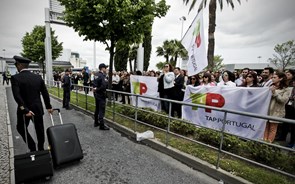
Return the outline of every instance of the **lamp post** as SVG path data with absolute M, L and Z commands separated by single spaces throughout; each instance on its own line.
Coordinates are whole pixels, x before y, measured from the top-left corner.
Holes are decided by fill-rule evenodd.
M 259 56 L 257 57 L 260 63 L 260 59 L 263 57 Z
M 184 16 L 180 17 L 179 19 L 182 23 L 181 31 L 181 35 L 180 40 L 182 39 L 183 35 L 183 25 L 185 20 L 186 22 L 186 17 Z

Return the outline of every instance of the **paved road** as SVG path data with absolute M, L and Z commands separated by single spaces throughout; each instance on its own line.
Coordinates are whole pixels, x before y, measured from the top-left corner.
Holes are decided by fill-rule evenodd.
M 50 181 L 38 181 L 35 183 L 69 183 L 73 184 L 78 183 L 83 183 L 117 184 L 121 183 L 132 184 L 155 184 L 159 183 L 176 184 L 213 184 L 218 182 L 210 177 L 192 169 L 170 157 L 152 149 L 144 145 L 139 144 L 130 140 L 113 130 L 107 131 L 101 131 L 93 126 L 93 118 L 75 110 L 66 110 L 62 109 L 61 111 L 64 123 L 74 123 L 77 128 L 81 143 L 85 156 L 81 162 L 56 170 L 53 177 Z M 16 119 L 15 115 L 16 111 L 16 105 L 12 96 L 11 89 L 7 87 L 7 96 L 8 106 L 12 128 L 15 154 L 20 154 L 26 151 L 25 145 L 19 135 L 16 131 L 15 126 Z M 45 129 L 51 125 L 48 113 L 44 115 Z M 53 108 L 61 108 L 61 103 L 51 98 Z M 32 126 L 30 126 L 30 132 L 34 132 Z M 56 122 L 58 120 L 56 115 Z

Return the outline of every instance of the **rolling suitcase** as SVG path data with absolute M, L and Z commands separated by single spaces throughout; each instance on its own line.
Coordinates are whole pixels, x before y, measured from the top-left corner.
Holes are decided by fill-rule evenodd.
M 45 178 L 46 179 L 50 179 L 53 175 L 53 168 L 51 156 L 49 150 L 48 150 L 29 152 L 26 127 L 25 128 L 25 133 L 27 148 L 27 153 L 19 155 L 14 156 L 15 179 L 16 184 L 17 183 L 21 183 L 28 182 L 33 180 Z M 34 118 L 32 118 L 32 119 L 34 123 Z
M 57 167 L 63 164 L 68 163 L 75 161 L 81 160 L 83 158 L 83 154 L 82 150 L 75 125 L 71 123 L 63 124 L 62 118 L 60 113 L 60 109 L 53 109 L 57 111 L 58 111 L 59 116 L 61 124 L 59 125 L 54 125 L 52 114 L 50 114 L 51 119 L 52 123 L 53 126 L 48 128 L 47 131 L 48 142 L 49 144 L 54 166 Z

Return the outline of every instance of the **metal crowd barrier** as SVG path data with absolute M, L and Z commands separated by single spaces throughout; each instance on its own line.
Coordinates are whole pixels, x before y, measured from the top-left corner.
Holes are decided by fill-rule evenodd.
M 133 131 L 136 132 L 137 123 L 142 124 L 161 131 L 166 132 L 166 146 L 169 146 L 169 135 L 173 135 L 185 139 L 212 149 L 218 152 L 218 157 L 216 161 L 216 169 L 218 169 L 220 164 L 221 154 L 223 153 L 258 166 L 274 171 L 290 177 L 295 178 L 295 175 L 266 165 L 238 155 L 224 150 L 222 147 L 224 139 L 224 135 L 227 134 L 238 137 L 243 140 L 249 141 L 253 141 L 257 142 L 271 146 L 290 152 L 295 153 L 294 149 L 289 148 L 275 144 L 270 143 L 259 140 L 254 140 L 242 137 L 225 132 L 225 124 L 227 117 L 228 113 L 241 115 L 261 119 L 279 121 L 279 122 L 295 124 L 295 120 L 288 119 L 269 116 L 258 114 L 239 111 L 229 109 L 189 103 L 161 98 L 157 98 L 149 96 L 145 96 L 119 91 L 111 90 L 107 89 L 107 92 L 112 94 L 111 97 L 113 98 L 107 100 L 111 105 L 111 110 L 106 110 L 112 112 L 112 119 L 115 123 L 115 115 L 118 115 L 128 119 L 134 121 Z M 171 116 L 172 104 L 174 103 L 193 107 L 204 108 L 224 112 L 223 125 L 221 130 L 214 130 L 219 132 L 221 134 L 220 139 L 220 143 L 218 148 L 192 139 L 176 133 L 170 131 L 171 120 L 176 120 L 197 126 L 190 122 L 186 121 L 182 119 L 175 118 Z M 144 111 L 148 113 L 153 113 L 159 116 L 167 117 L 168 116 L 158 113 L 145 110 L 138 107 L 138 98 L 144 98 L 162 101 L 165 101 L 169 103 L 168 124 L 167 129 L 163 129 L 138 120 L 138 111 Z M 135 97 L 136 101 L 134 108 L 135 108 L 135 114 L 134 119 L 123 114 L 118 113 L 115 109 L 117 103 L 119 106 L 119 102 L 115 101 L 115 93 L 125 95 L 131 97 Z M 74 87 L 75 98 L 75 102 L 71 101 L 71 103 L 75 103 L 77 106 L 80 101 L 84 105 L 85 109 L 89 111 L 89 107 L 95 107 L 95 103 L 89 103 L 89 96 L 84 91 L 80 91 L 83 87 L 83 89 L 88 88 L 90 92 L 93 88 L 89 86 L 83 86 L 73 85 Z M 60 84 L 56 85 L 57 84 L 53 82 L 49 82 L 46 84 L 50 87 L 57 87 L 58 91 L 57 97 L 62 98 L 61 93 L 62 89 Z M 85 95 L 85 101 L 79 100 L 79 95 Z M 209 129 L 211 128 L 199 126 L 198 127 Z M 126 106 L 128 105 L 120 104 L 122 106 Z

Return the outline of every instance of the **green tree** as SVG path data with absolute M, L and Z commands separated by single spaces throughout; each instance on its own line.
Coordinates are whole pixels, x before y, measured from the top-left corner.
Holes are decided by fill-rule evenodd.
M 65 5 L 64 19 L 68 26 L 72 27 L 81 35 L 85 36 L 85 40 L 93 40 L 103 42 L 106 46 L 106 50 L 108 50 L 110 54 L 109 67 L 109 86 L 111 88 L 113 64 L 113 59 L 118 41 L 121 41 L 129 45 L 141 42 L 145 31 L 149 29 L 155 17 L 159 17 L 165 16 L 169 8 L 166 4 L 166 0 L 161 0 L 157 3 L 153 0 L 132 0 L 134 1 L 126 0 L 78 0 L 80 1 L 72 0 L 59 0 L 64 7 Z
M 126 72 L 127 68 L 127 65 L 129 53 L 130 48 L 129 45 L 121 44 L 118 43 L 116 50 L 116 52 L 114 58 L 114 66 L 116 71 L 121 71 L 125 70 Z
M 216 14 L 217 0 L 210 0 L 209 5 L 209 20 L 208 39 L 208 50 L 207 54 L 208 62 L 208 67 L 211 71 L 213 69 L 214 65 L 214 58 L 215 42 L 215 38 L 214 33 L 215 35 L 216 19 Z M 187 5 L 190 1 L 191 3 L 191 5 L 189 11 L 191 11 L 196 4 L 197 0 L 183 0 L 183 2 Z M 202 0 L 199 7 L 198 11 L 206 7 L 207 1 L 208 0 Z M 234 10 L 234 5 L 233 0 L 226 0 L 227 5 L 230 5 Z M 218 0 L 220 7 L 221 11 L 223 8 L 223 4 L 224 0 Z M 240 0 L 237 0 L 239 4 L 241 4 Z
M 169 58 L 172 57 L 173 53 L 173 46 L 171 41 L 167 40 L 166 39 L 163 43 L 163 46 L 158 46 L 156 49 L 157 56 L 164 56 L 166 60 L 167 63 L 169 63 Z
M 151 31 L 148 31 L 148 32 L 144 34 L 144 39 L 143 43 L 144 51 L 144 71 L 147 71 L 150 63 L 149 64 L 150 60 L 150 57 L 152 48 L 151 41 L 152 43 L 152 38 Z
M 178 57 L 184 58 L 188 57 L 188 53 L 187 51 L 181 43 L 181 41 L 174 39 L 176 40 L 172 40 L 173 48 L 172 47 L 173 51 L 171 60 L 174 67 L 175 65 L 176 67 L 176 64 Z
M 174 66 L 176 65 L 177 58 L 180 56 L 181 57 L 187 57 L 188 54 L 186 50 L 181 43 L 181 41 L 175 39 L 173 40 L 166 40 L 163 42 L 163 46 L 158 46 L 156 52 L 158 57 L 159 56 L 164 56 L 166 60 L 167 63 L 169 63 Z
M 134 71 L 135 73 L 136 67 L 137 57 L 137 53 L 138 45 L 134 45 L 130 48 L 129 53 L 129 59 L 130 71 Z M 132 61 L 134 61 L 133 69 L 132 67 Z
M 162 70 L 164 66 L 167 62 L 160 62 L 156 64 L 156 67 L 159 68 L 157 69 L 161 71 Z
M 214 66 L 212 70 L 210 71 L 217 72 L 215 71 L 220 71 L 224 66 L 224 64 L 222 63 L 224 59 L 223 59 L 221 55 L 215 55 L 214 58 Z M 205 69 L 206 70 L 210 70 L 207 66 Z
M 46 38 L 45 30 L 45 26 L 35 26 L 32 31 L 31 33 L 26 32 L 24 37 L 22 39 L 22 43 L 23 49 L 21 54 L 22 56 L 30 59 L 35 62 L 38 62 L 42 67 L 43 74 L 43 78 L 45 78 L 45 63 L 44 65 L 45 57 L 45 36 Z M 62 45 L 62 41 L 60 44 L 57 40 L 57 36 L 54 36 L 55 32 L 55 31 L 51 30 L 51 34 L 52 54 L 52 59 L 54 60 L 58 57 L 59 57 L 63 49 Z
M 274 47 L 274 51 L 277 53 L 272 55 L 275 58 L 269 58 L 268 61 L 271 62 L 277 66 L 277 67 L 283 69 L 281 70 L 285 70 L 287 66 L 294 66 L 295 64 L 295 45 L 294 40 L 291 40 L 281 44 L 278 44 Z

